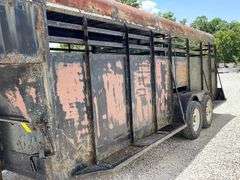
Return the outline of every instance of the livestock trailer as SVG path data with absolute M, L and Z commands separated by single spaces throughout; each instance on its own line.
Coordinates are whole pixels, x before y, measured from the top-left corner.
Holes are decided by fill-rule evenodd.
M 0 0 L 0 145 L 1 170 L 8 170 L 37 179 L 69 179 L 86 174 L 112 170 L 119 168 L 131 161 L 158 144 L 178 133 L 182 133 L 187 139 L 197 139 L 202 129 L 210 126 L 212 121 L 213 101 L 223 93 L 217 84 L 216 53 L 212 35 L 160 18 L 112 0 L 50 0 L 46 1 L 34 0 Z

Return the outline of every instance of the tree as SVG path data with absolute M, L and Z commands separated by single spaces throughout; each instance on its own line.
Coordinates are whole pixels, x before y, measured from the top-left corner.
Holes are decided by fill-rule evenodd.
M 196 18 L 191 25 L 192 27 L 198 29 L 202 31 L 209 32 L 210 32 L 209 24 L 208 22 L 208 18 L 205 16 L 200 16 Z
M 218 58 L 220 61 L 227 62 L 235 62 L 240 61 L 240 27 L 237 32 L 230 29 L 226 30 L 222 30 L 218 31 L 215 35 L 215 43 L 217 48 L 217 52 Z
M 161 13 L 158 14 L 159 16 L 164 18 L 175 22 L 176 20 L 176 18 L 173 12 L 167 11 L 169 12 Z
M 223 20 L 219 18 L 216 18 L 212 19 L 212 20 L 208 22 L 208 32 L 212 34 L 214 34 L 219 31 L 222 30 L 227 30 L 228 26 L 228 22 Z
M 240 62 L 240 22 L 236 21 L 230 22 L 230 23 L 219 18 L 215 18 L 211 20 L 208 20 L 206 16 L 199 16 L 193 21 L 192 26 L 193 27 L 206 32 L 210 33 L 214 35 L 215 43 L 217 48 L 217 52 L 218 60 L 225 62 Z
M 138 7 L 136 8 L 140 7 L 140 4 L 138 0 L 120 0 L 121 3 L 129 5 L 134 7 Z
M 179 21 L 179 22 L 184 25 L 186 25 L 187 21 L 187 19 L 185 18 Z

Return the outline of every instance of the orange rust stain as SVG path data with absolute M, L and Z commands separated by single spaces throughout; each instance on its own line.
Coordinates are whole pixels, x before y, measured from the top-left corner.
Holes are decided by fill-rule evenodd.
M 119 125 L 124 125 L 126 122 L 126 110 L 124 100 L 124 76 L 121 74 L 117 74 L 113 71 L 110 63 L 109 62 L 107 73 L 106 72 L 103 76 L 104 89 L 106 93 L 107 111 L 107 117 L 109 121 L 109 128 L 112 129 L 114 128 L 114 124 L 116 123 Z
M 162 116 L 162 113 L 166 111 L 167 111 L 167 101 L 169 93 L 168 92 L 168 83 L 169 77 L 168 73 L 164 74 L 164 77 L 162 72 L 163 68 L 166 68 L 166 72 L 168 69 L 167 62 L 163 60 L 157 60 L 156 63 L 156 79 L 157 83 L 156 84 L 160 92 L 157 92 L 157 102 L 158 106 L 157 107 L 157 111 L 159 114 L 159 116 Z
M 175 76 L 178 88 L 179 87 L 188 86 L 188 78 L 187 78 L 188 76 L 187 75 L 188 71 L 187 66 L 187 62 L 185 61 L 180 61 L 176 60 L 175 63 L 175 67 L 176 71 Z
M 82 74 L 82 67 L 78 64 L 69 64 L 59 63 L 56 70 L 57 74 L 57 94 L 59 97 L 60 103 L 62 104 L 63 110 L 66 114 L 66 119 L 70 119 L 77 120 L 79 119 L 79 115 L 78 110 L 75 103 L 79 102 L 83 103 L 85 98 L 84 93 L 84 89 L 83 78 L 82 80 L 80 74 Z
M 78 110 L 77 103 L 85 103 L 84 86 L 83 70 L 81 65 L 76 63 L 66 64 L 68 63 L 59 63 L 57 67 L 56 66 L 57 82 L 57 94 L 59 98 L 63 110 L 66 114 L 65 119 L 74 121 L 74 125 L 77 129 L 81 127 L 78 131 L 77 137 L 77 141 L 79 142 L 81 141 L 81 137 L 89 133 L 88 126 L 89 122 L 87 117 L 87 113 L 81 114 L 79 114 Z M 86 108 L 82 109 L 86 112 Z M 81 118 L 81 123 L 80 120 L 80 116 Z
M 5 93 L 7 94 L 5 94 L 11 104 L 16 108 L 18 108 L 21 113 L 21 115 L 22 115 L 26 118 L 28 118 L 29 117 L 27 111 L 27 109 L 21 94 L 20 93 L 19 89 L 16 86 L 14 90 L 10 90 Z
M 150 82 L 151 84 L 150 65 L 150 64 L 145 62 L 145 63 L 140 64 L 139 67 L 138 71 L 135 71 L 133 75 L 134 91 L 135 97 L 136 99 L 134 104 L 133 105 L 135 112 L 133 116 L 138 120 L 133 123 L 135 123 L 137 127 L 142 127 L 149 123 L 147 122 L 150 120 L 152 120 L 152 108 L 151 104 L 152 98 L 151 87 Z

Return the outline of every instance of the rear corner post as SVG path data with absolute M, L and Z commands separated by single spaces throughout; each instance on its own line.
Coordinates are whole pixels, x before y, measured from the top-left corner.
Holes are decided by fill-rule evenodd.
M 204 90 L 204 78 L 203 80 L 204 76 L 203 63 L 203 44 L 201 41 L 199 46 L 200 50 L 200 68 L 201 74 L 200 72 L 201 76 L 201 90 Z
M 155 54 L 154 39 L 154 35 L 153 31 L 150 31 L 150 50 L 151 66 L 151 80 L 152 96 L 152 106 L 153 116 L 155 131 L 156 132 L 158 131 L 157 116 L 156 108 L 157 104 L 156 99 L 156 78 L 155 73 L 156 75 L 155 62 Z
M 186 40 L 186 51 L 187 61 L 187 65 L 188 73 L 187 71 L 188 75 L 188 91 L 191 91 L 191 81 L 190 74 L 191 76 L 190 71 L 190 45 L 188 37 Z
M 127 116 L 128 123 L 130 131 L 129 133 L 131 141 L 132 144 L 134 141 L 133 123 L 132 110 L 132 103 L 131 86 L 131 80 L 130 63 L 130 54 L 129 43 L 129 39 L 128 28 L 126 24 L 124 22 L 124 32 L 125 30 L 124 39 L 124 43 L 125 53 L 126 57 L 124 58 L 125 74 L 126 92 Z
M 212 61 L 211 63 L 212 59 L 212 56 L 211 58 L 212 54 L 212 46 L 209 42 L 208 45 L 208 63 L 209 75 L 208 80 L 209 78 L 209 89 L 211 97 L 213 97 L 212 90 Z

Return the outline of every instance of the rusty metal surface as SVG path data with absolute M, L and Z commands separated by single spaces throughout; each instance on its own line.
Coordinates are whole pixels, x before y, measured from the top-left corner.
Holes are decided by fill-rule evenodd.
M 129 135 L 129 129 L 127 120 L 125 86 L 124 73 L 125 75 L 124 62 L 125 55 L 97 54 L 92 54 L 90 60 L 91 60 L 92 92 L 93 100 L 94 120 L 95 134 L 97 155 L 97 159 L 99 160 L 104 158 L 126 146 L 130 141 L 128 137 Z
M 46 104 L 47 104 L 43 82 L 42 64 L 16 66 L 10 65 L 0 65 L 0 112 L 0 116 L 9 117 L 17 117 L 21 120 L 25 120 L 29 121 L 32 125 L 37 123 L 39 121 L 48 119 Z M 4 155 L 5 168 L 15 171 L 18 171 L 24 173 L 28 173 L 32 172 L 30 158 L 32 154 L 39 153 L 42 149 L 42 137 L 40 132 L 33 128 L 31 133 L 27 133 L 22 127 L 20 123 L 16 124 L 14 123 L 8 123 L 0 122 L 1 141 L 1 150 Z M 42 166 L 38 168 L 44 168 Z M 13 158 L 13 153 L 15 154 Z
M 52 171 L 57 172 L 61 170 L 63 174 L 67 175 L 67 173 L 71 171 L 71 169 L 79 163 L 83 163 L 90 164 L 94 158 L 93 151 L 91 135 L 90 122 L 87 115 L 86 94 L 84 91 L 85 85 L 85 72 L 83 64 L 84 59 L 83 54 L 77 53 L 52 53 L 51 56 L 53 76 L 54 76 L 54 109 L 55 113 L 53 129 L 55 136 L 54 135 L 55 142 L 56 154 L 53 158 L 52 165 Z
M 187 87 L 188 85 L 188 74 L 187 61 L 186 57 L 173 57 L 173 63 L 174 75 L 176 82 L 176 84 L 178 88 L 181 87 Z
M 151 78 L 151 68 L 150 57 L 148 56 L 136 56 L 132 55 L 130 56 L 131 76 L 132 103 L 133 113 L 132 111 L 133 117 L 133 126 L 134 136 L 135 140 L 145 137 L 153 133 L 154 131 L 154 127 L 152 107 L 152 99 Z
M 42 4 L 34 2 L 17 0 L 15 1 L 10 0 L 0 1 L 0 15 L 1 19 L 0 24 L 0 64 L 5 64 L 34 63 L 43 61 L 43 55 L 46 49 L 44 49 L 44 43 L 45 39 L 44 32 L 44 12 Z
M 1 122 L 0 125 L 1 138 L 0 142 L 2 142 L 0 152 L 4 154 L 4 160 L 7 164 L 4 168 L 28 174 L 32 172 L 30 157 L 36 153 L 44 152 L 45 148 L 45 139 L 42 134 L 37 125 L 40 121 L 42 122 L 49 119 L 48 112 L 48 100 L 46 97 L 46 88 L 44 70 L 45 72 L 45 64 L 43 63 L 45 59 L 47 46 L 46 47 L 45 15 L 45 5 L 39 1 L 6 0 L 0 2 L 0 86 L 0 116 L 4 116 L 6 119 L 10 118 L 8 122 Z M 21 127 L 20 123 L 16 124 L 10 121 L 12 117 L 29 122 L 33 132 L 27 132 Z M 42 166 L 38 168 L 44 168 Z
M 204 89 L 205 90 L 209 90 L 210 87 L 209 72 L 210 74 L 209 70 L 208 63 L 208 58 L 209 57 L 205 56 L 203 58 L 203 69 L 205 76 L 203 81 L 204 87 L 203 85 Z
M 201 90 L 201 64 L 200 57 L 191 57 L 190 60 L 190 69 L 191 89 L 193 91 L 197 91 Z
M 27 134 L 19 125 L 0 122 L 1 141 L 2 142 L 0 150 L 4 150 L 5 161 L 8 165 L 8 169 L 28 175 L 35 174 L 30 159 L 32 154 L 47 155 L 46 159 L 36 158 L 36 163 L 39 168 L 39 173 L 46 173 L 49 179 L 69 179 L 71 171 L 76 167 L 91 166 L 95 160 L 99 161 L 128 147 L 130 143 L 130 132 L 134 131 L 135 141 L 153 134 L 156 129 L 156 124 L 158 129 L 172 123 L 172 105 L 177 103 L 172 101 L 172 90 L 169 67 L 169 58 L 155 56 L 155 74 L 151 76 L 151 56 L 130 55 L 130 70 L 126 64 L 126 54 L 119 55 L 107 54 L 91 54 L 88 58 L 88 53 L 72 52 L 51 53 L 48 59 L 48 50 L 46 33 L 44 5 L 37 1 L 7 0 L 0 2 L 0 103 L 0 116 L 16 116 L 34 123 L 42 120 L 46 121 L 48 131 L 44 131 L 40 125 L 41 133 L 34 129 L 32 133 Z M 70 7 L 78 7 L 83 14 L 95 13 L 102 18 L 106 18 L 128 23 L 156 29 L 161 29 L 169 33 L 200 40 L 211 41 L 211 36 L 153 16 L 136 9 L 108 0 L 78 0 L 49 0 L 49 2 L 55 2 L 70 6 L 67 10 L 74 11 Z M 199 58 L 191 58 L 191 76 L 194 88 L 198 90 L 200 73 L 199 68 L 200 62 Z M 186 65 L 178 58 L 176 74 L 179 84 L 186 85 Z M 156 95 L 157 123 L 155 122 L 153 108 L 153 83 L 156 83 Z M 53 142 L 52 154 L 47 153 L 45 146 L 49 146 L 48 142 L 44 140 L 47 135 Z M 131 71 L 130 76 L 131 93 L 125 79 L 127 70 Z M 132 112 L 128 111 L 127 101 L 133 104 Z M 133 117 L 133 129 L 128 118 L 130 113 Z M 89 67 L 85 65 L 90 61 Z M 129 92 L 131 96 L 126 97 Z M 93 110 L 88 106 L 93 106 Z
M 155 65 L 156 71 L 156 103 L 157 123 L 158 127 L 156 128 L 160 129 L 165 126 L 171 123 L 171 105 L 172 101 L 171 92 L 171 82 L 169 70 L 169 60 L 165 57 L 160 57 L 156 56 L 155 63 L 157 64 Z
M 157 30 L 161 29 L 165 32 L 173 35 L 174 36 L 178 36 L 200 41 L 213 42 L 213 36 L 207 33 L 176 23 L 163 18 L 158 17 L 135 8 L 125 5 L 113 0 L 48 0 L 48 6 L 54 7 L 55 6 L 58 8 L 63 8 L 49 3 L 55 3 L 74 8 L 72 11 L 76 12 L 76 8 L 82 11 L 80 12 L 99 14 L 97 15 L 105 16 L 105 18 L 111 18 L 119 21 L 128 23 L 132 24 L 136 24 L 145 27 L 150 27 Z M 64 8 L 66 9 L 71 11 L 71 8 Z
M 1 76 L 0 85 L 1 86 L 0 93 L 0 116 L 9 116 L 22 117 L 29 120 L 38 120 L 44 117 L 45 111 L 46 111 L 45 106 L 45 97 L 43 81 L 42 66 L 37 64 L 35 65 L 14 66 L 10 65 L 0 65 L 0 72 Z

